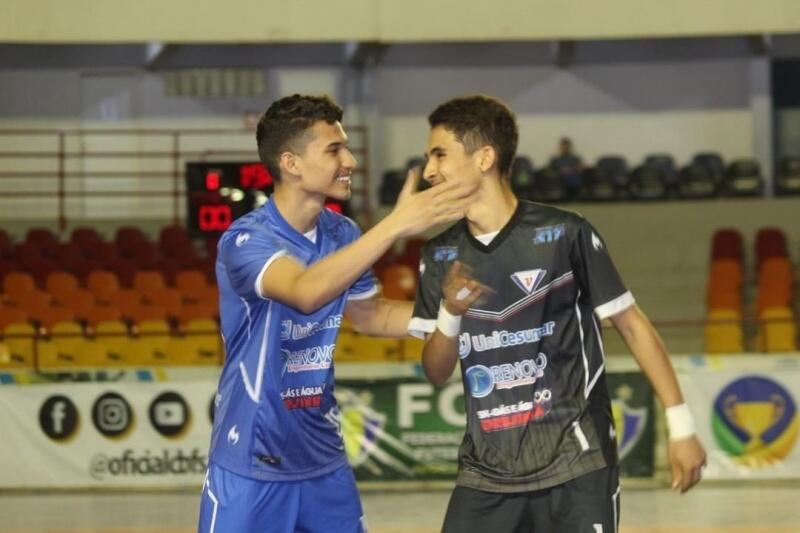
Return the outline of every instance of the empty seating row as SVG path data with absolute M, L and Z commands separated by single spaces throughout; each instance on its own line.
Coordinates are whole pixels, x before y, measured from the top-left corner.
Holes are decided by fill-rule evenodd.
M 573 184 L 565 185 L 563 177 L 554 167 L 547 165 L 537 169 L 529 158 L 521 154 L 515 159 L 510 176 L 512 187 L 519 196 L 537 201 L 560 202 L 569 200 L 608 201 L 629 199 L 640 200 L 657 200 L 671 198 L 703 198 L 719 196 L 758 196 L 764 193 L 764 180 L 758 162 L 753 159 L 744 158 L 725 163 L 719 153 L 705 152 L 696 154 L 688 164 L 680 168 L 670 154 L 650 154 L 637 166 L 631 167 L 623 156 L 614 155 L 600 156 L 593 166 L 582 169 L 575 178 L 580 183 L 577 187 Z M 779 195 L 800 194 L 800 158 L 786 157 L 780 161 L 774 181 L 774 192 Z M 406 171 L 414 165 L 424 165 L 425 159 L 409 158 L 405 170 L 389 170 L 384 173 L 380 191 L 380 201 L 384 206 L 395 203 L 404 181 Z
M 169 325 L 163 321 L 146 321 L 138 325 L 133 334 L 124 323 L 116 321 L 103 322 L 97 325 L 91 336 L 87 336 L 80 324 L 73 322 L 62 322 L 54 325 L 48 336 L 41 336 L 28 324 L 12 324 L 4 328 L 0 342 L 0 368 L 28 368 L 49 369 L 104 366 L 128 366 L 221 364 L 222 358 L 222 348 L 218 325 L 214 320 L 191 320 L 179 335 L 173 334 Z

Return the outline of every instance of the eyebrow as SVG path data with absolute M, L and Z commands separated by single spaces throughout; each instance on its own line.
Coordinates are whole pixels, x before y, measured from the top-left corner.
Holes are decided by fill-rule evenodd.
M 337 148 L 339 148 L 343 146 L 347 146 L 347 142 L 346 140 L 344 141 L 337 141 L 329 143 L 326 147 L 326 149 Z
M 436 146 L 429 150 L 428 156 L 429 155 L 438 155 L 446 153 L 446 151 L 443 147 L 437 146 Z

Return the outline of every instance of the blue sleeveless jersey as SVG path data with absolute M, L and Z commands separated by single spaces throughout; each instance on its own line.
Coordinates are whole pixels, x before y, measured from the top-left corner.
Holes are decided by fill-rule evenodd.
M 353 220 L 324 209 L 318 218 L 316 244 L 290 226 L 271 200 L 264 206 L 236 220 L 219 240 L 216 270 L 220 299 L 221 328 L 227 357 L 219 381 L 209 457 L 215 464 L 246 477 L 271 481 L 306 479 L 322 475 L 347 463 L 340 428 L 340 416 L 334 395 L 333 359 L 336 339 L 347 300 L 366 298 L 378 293 L 372 272 L 366 272 L 345 292 L 313 313 L 305 314 L 289 306 L 262 296 L 259 283 L 268 266 L 279 257 L 287 255 L 308 266 L 354 241 L 361 235 Z

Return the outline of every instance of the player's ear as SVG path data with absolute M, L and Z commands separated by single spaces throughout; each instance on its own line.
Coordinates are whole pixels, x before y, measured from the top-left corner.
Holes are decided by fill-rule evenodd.
M 480 161 L 479 165 L 482 172 L 487 172 L 496 164 L 497 160 L 497 152 L 492 146 L 486 145 L 479 150 L 480 154 Z
M 298 177 L 301 175 L 300 162 L 298 156 L 292 152 L 286 151 L 281 154 L 279 162 L 282 176 L 287 176 Z

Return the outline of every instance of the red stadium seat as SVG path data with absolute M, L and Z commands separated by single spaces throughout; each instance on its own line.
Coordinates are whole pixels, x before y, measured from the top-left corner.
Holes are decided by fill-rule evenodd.
M 77 246 L 84 254 L 94 244 L 102 243 L 103 239 L 94 228 L 80 227 L 73 230 L 70 237 L 70 243 Z
M 734 259 L 742 261 L 743 257 L 743 238 L 741 233 L 735 229 L 720 229 L 715 232 L 712 238 L 712 259 Z
M 43 256 L 53 256 L 58 244 L 58 240 L 51 230 L 44 228 L 31 228 L 26 235 L 25 242 L 35 245 Z
M 0 259 L 11 259 L 14 255 L 14 249 L 11 238 L 8 233 L 4 230 L 0 228 Z

